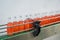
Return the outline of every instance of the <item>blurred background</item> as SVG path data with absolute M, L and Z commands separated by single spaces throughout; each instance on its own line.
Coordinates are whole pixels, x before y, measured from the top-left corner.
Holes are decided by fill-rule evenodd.
M 47 16 L 56 14 L 60 14 L 60 0 L 0 0 L 0 24 L 6 24 L 6 23 L 15 21 L 24 20 L 27 18 L 33 18 L 38 17 L 42 17 L 47 15 Z M 53 26 L 50 28 L 50 27 L 47 29 L 43 30 L 42 30 L 41 34 L 37 37 L 36 38 L 32 37 L 31 33 L 30 33 L 23 35 L 20 36 L 15 38 L 7 39 L 10 40 L 43 40 L 41 39 L 46 40 L 59 40 L 60 38 L 60 33 L 59 35 L 60 29 L 59 30 L 60 26 L 59 28 L 60 24 L 56 26 L 59 26 L 57 27 L 53 27 Z M 53 36 L 51 35 L 56 34 Z M 51 29 L 52 30 L 48 30 L 50 29 Z M 46 32 L 46 30 L 47 30 L 47 31 Z M 45 36 L 44 37 L 44 35 L 45 35 Z M 49 38 L 49 36 L 50 36 L 50 37 Z

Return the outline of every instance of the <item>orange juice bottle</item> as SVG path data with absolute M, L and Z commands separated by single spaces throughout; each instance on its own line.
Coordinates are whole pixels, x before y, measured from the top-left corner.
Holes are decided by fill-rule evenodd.
M 42 18 L 34 18 L 34 21 L 41 21 L 40 24 L 41 27 L 43 23 L 42 20 L 41 22 Z
M 52 23 L 53 21 L 54 16 L 52 15 L 50 16 L 48 16 L 48 24 Z
M 34 18 L 34 21 L 40 21 L 41 18 Z
M 29 22 L 33 22 L 33 20 L 31 19 L 27 19 L 23 22 L 25 23 L 24 27 L 25 25 L 25 30 L 28 29 L 28 31 L 31 27 L 32 29 L 33 24 Z M 27 23 L 27 24 L 26 25 L 26 23 Z
M 7 27 L 7 34 L 9 35 L 13 35 L 13 26 L 12 28 L 13 24 L 14 23 L 10 22 L 7 24 L 8 29 Z
M 60 21 L 60 14 L 56 14 L 55 17 L 56 17 L 56 21 Z
M 18 29 L 20 32 L 24 30 L 24 21 L 18 21 L 19 27 L 18 25 L 19 28 Z
M 13 22 L 14 32 L 16 32 L 17 34 L 18 30 L 18 22 L 16 21 Z
M 28 28 L 32 28 L 33 26 L 32 22 L 33 24 L 33 19 L 29 19 L 30 24 L 29 22 L 30 27 Z
M 49 16 L 45 16 L 41 18 L 41 22 L 42 20 L 41 25 L 43 26 L 49 23 L 49 18 L 48 20 Z

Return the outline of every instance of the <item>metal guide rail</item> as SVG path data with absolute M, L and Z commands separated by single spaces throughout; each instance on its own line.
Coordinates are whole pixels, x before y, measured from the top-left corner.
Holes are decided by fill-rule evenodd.
M 34 30 L 32 33 L 34 37 L 38 36 L 41 30 L 41 28 L 42 28 L 48 25 L 55 24 L 55 23 L 59 23 L 60 22 L 60 14 L 52 15 L 51 16 L 46 16 L 41 18 L 34 18 L 34 19 L 29 18 L 23 21 L 19 21 L 17 22 L 17 21 L 14 21 L 14 22 L 9 22 L 10 23 L 4 24 L 4 25 L 0 25 L 0 38 L 4 38 L 4 37 L 11 38 L 10 36 L 17 35 L 18 34 L 21 35 L 21 34 L 25 34 L 25 32 L 29 31 Z M 21 33 L 21 34 L 20 33 Z

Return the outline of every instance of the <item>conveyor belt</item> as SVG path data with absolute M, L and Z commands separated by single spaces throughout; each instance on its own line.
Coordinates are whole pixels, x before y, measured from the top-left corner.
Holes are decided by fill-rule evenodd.
M 15 34 L 11 36 L 5 35 L 7 36 L 1 36 L 0 39 L 2 40 L 9 39 L 15 37 L 22 35 L 27 34 L 31 32 L 33 32 L 33 30 L 31 30 L 29 31 L 21 32 L 17 34 Z M 55 27 L 59 27 L 59 25 L 58 24 L 60 24 L 60 23 L 56 23 L 56 24 L 53 24 L 42 28 L 41 30 L 43 30 L 51 27 L 48 26 L 50 26 L 54 28 L 55 25 Z
M 26 33 L 24 32 L 30 31 L 34 29 L 33 25 L 34 26 L 33 22 L 34 24 L 35 21 L 39 21 L 41 23 L 37 24 L 42 28 L 44 28 L 46 26 L 58 23 L 60 23 L 60 14 L 58 15 L 46 16 L 41 18 L 37 18 L 31 19 L 30 18 L 23 21 L 19 21 L 18 22 L 16 21 L 7 23 L 9 24 L 0 25 L 1 26 L 0 30 L 0 34 L 3 34 L 1 35 L 0 36 L 4 36 L 3 37 L 7 35 L 10 36 L 14 35 L 15 34 L 22 33 Z M 3 27 L 2 28 L 2 26 L 3 26 Z M 4 26 L 5 26 L 5 27 L 4 28 Z M 3 30 L 5 31 L 2 31 Z

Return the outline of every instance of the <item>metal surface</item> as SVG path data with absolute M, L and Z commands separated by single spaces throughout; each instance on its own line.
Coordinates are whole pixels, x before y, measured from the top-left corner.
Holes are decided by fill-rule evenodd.
M 58 34 L 57 34 L 53 36 L 49 37 L 45 39 L 42 40 L 60 40 L 60 33 Z

